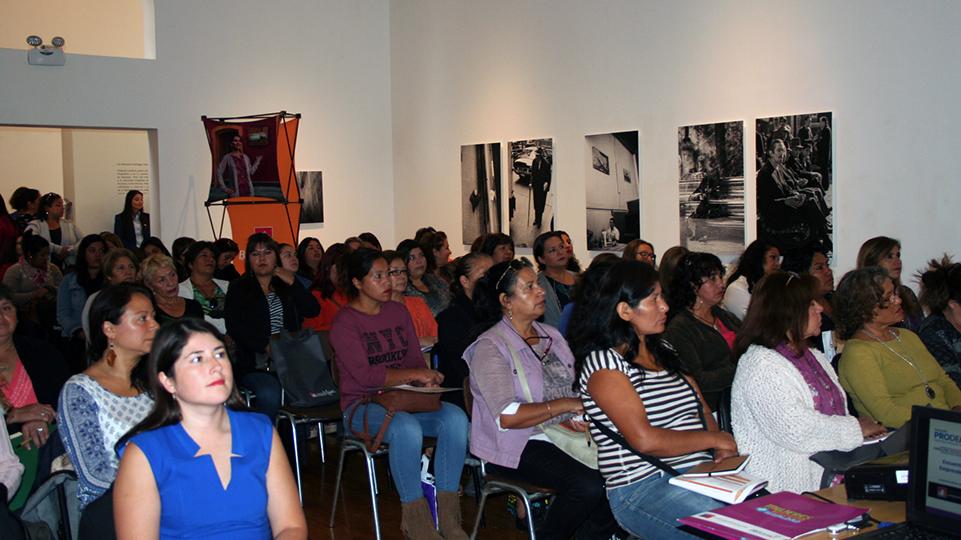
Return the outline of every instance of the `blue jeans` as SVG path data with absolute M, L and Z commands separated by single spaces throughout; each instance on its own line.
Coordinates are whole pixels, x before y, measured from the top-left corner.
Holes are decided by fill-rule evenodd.
M 409 503 L 423 497 L 420 479 L 421 459 L 424 436 L 437 437 L 437 445 L 434 452 L 434 464 L 435 486 L 438 491 L 457 492 L 467 451 L 469 423 L 463 410 L 449 403 L 441 402 L 441 408 L 435 412 L 416 413 L 396 412 L 387 430 L 383 441 L 389 445 L 389 466 L 402 503 Z M 363 429 L 364 416 L 366 407 L 368 427 L 372 437 L 380 429 L 387 411 L 378 404 L 350 405 L 344 413 L 344 422 L 350 433 L 360 433 Z M 357 409 L 353 416 L 352 425 L 347 425 L 350 413 L 353 408 Z
M 240 385 L 254 392 L 256 396 L 252 408 L 255 411 L 264 414 L 273 422 L 281 405 L 281 397 L 282 391 L 280 382 L 275 374 L 259 371 L 252 371 L 243 376 L 240 380 Z
M 609 490 L 608 497 L 613 514 L 620 525 L 631 534 L 644 538 L 694 538 L 678 528 L 681 524 L 676 519 L 723 507 L 724 503 L 668 483 L 670 476 L 658 474 L 629 485 Z

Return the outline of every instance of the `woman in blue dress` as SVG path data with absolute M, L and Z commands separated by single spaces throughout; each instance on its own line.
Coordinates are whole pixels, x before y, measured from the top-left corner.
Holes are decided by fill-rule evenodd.
M 156 399 L 153 411 L 117 444 L 122 459 L 114 489 L 114 512 L 118 539 L 193 538 L 242 540 L 247 539 L 307 539 L 306 523 L 283 447 L 267 416 L 243 411 L 242 402 L 234 386 L 233 374 L 222 335 L 205 320 L 185 318 L 164 326 L 157 334 L 150 354 L 149 383 Z

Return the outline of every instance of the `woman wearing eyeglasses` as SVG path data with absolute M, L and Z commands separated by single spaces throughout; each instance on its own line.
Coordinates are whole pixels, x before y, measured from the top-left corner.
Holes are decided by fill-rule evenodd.
M 544 314 L 546 296 L 530 263 L 525 258 L 492 266 L 474 287 L 473 302 L 482 328 L 487 328 L 465 352 L 464 357 L 470 368 L 470 387 L 473 397 L 470 443 L 472 453 L 488 462 L 488 471 L 553 489 L 557 492 L 538 534 L 539 538 L 569 538 L 577 532 L 577 538 L 608 539 L 617 528 L 608 506 L 601 475 L 556 446 L 545 432 L 548 426 L 559 425 L 573 432 L 585 432 L 587 427 L 580 419 L 584 409 L 572 387 L 574 380 L 574 359 L 563 336 L 551 326 L 536 321 Z
M 386 420 L 386 410 L 378 404 L 360 402 L 364 397 L 381 387 L 405 384 L 437 386 L 444 380 L 441 374 L 426 367 L 409 313 L 402 304 L 391 301 L 392 288 L 388 262 L 380 251 L 361 248 L 347 255 L 344 269 L 346 290 L 350 302 L 337 313 L 330 335 L 340 373 L 341 404 L 347 429 L 356 434 L 365 432 L 375 435 Z M 460 523 L 459 482 L 466 453 L 468 421 L 462 410 L 448 403 L 442 403 L 438 411 L 417 413 L 395 412 L 382 440 L 389 445 L 390 467 L 402 505 L 401 529 L 407 539 L 467 539 Z M 421 489 L 420 464 L 424 436 L 438 437 L 434 459 L 440 533 L 436 530 Z
M 404 294 L 408 284 L 408 271 L 403 257 L 397 251 L 383 251 L 384 259 L 389 261 L 388 273 L 391 285 L 391 300 L 405 305 L 412 318 L 416 334 L 422 346 L 431 346 L 437 341 L 438 329 L 436 321 L 424 299 L 418 296 L 409 296 Z
M 925 347 L 917 335 L 909 330 L 896 327 L 905 317 L 901 296 L 888 270 L 878 267 L 868 267 L 849 272 L 841 280 L 835 294 L 835 318 L 839 328 L 840 337 L 847 340 L 838 367 L 841 384 L 850 395 L 859 414 L 871 416 L 886 427 L 899 428 L 910 419 L 912 406 L 919 405 L 947 409 L 961 410 L 961 391 Z
M 642 239 L 635 239 L 627 244 L 623 252 L 623 259 L 628 260 L 636 260 L 647 263 L 656 268 L 656 254 L 653 245 Z

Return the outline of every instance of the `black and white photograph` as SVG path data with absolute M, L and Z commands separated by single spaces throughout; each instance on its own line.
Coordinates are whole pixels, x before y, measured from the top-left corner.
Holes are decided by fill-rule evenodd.
M 587 245 L 589 250 L 623 252 L 627 243 L 639 237 L 640 220 L 639 209 L 639 188 L 638 131 L 628 131 L 585 136 L 586 150 L 590 165 L 586 167 L 585 189 L 587 237 Z M 603 169 L 598 167 L 598 155 L 603 156 Z
M 554 213 L 553 176 L 553 151 L 552 138 L 515 141 L 509 142 L 510 156 L 509 208 L 510 226 L 510 235 L 513 239 L 516 247 L 532 247 L 534 241 L 540 233 L 553 230 Z
M 832 112 L 821 112 L 756 119 L 756 131 L 757 233 L 759 238 L 773 242 L 782 252 L 805 246 L 816 246 L 826 253 L 833 252 L 832 231 L 833 227 L 832 198 L 833 173 L 832 132 Z
M 301 198 L 303 201 L 301 208 L 301 223 L 324 223 L 323 200 L 323 184 L 321 171 L 301 171 L 297 173 L 297 181 Z
M 496 143 L 461 145 L 461 183 L 462 205 L 462 239 L 464 245 L 469 245 L 480 235 L 491 233 L 498 233 L 502 231 L 501 186 L 501 143 Z
M 724 260 L 732 260 L 742 251 L 744 243 L 744 121 L 685 126 L 678 129 L 679 161 L 680 244 L 693 251 L 704 251 L 714 253 Z

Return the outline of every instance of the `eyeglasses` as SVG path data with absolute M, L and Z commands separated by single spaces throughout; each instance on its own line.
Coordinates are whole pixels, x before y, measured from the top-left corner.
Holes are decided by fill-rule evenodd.
M 797 278 L 800 279 L 800 276 L 795 272 L 785 272 L 788 274 L 788 278 L 786 282 L 785 281 L 785 286 L 789 285 L 793 279 Z
M 387 273 L 390 277 L 394 277 L 401 276 L 401 275 L 406 276 L 409 274 L 408 270 L 404 269 L 392 269 L 387 272 Z
M 656 259 L 656 254 L 652 252 L 645 251 L 641 251 L 636 253 L 637 256 L 643 259 L 654 260 Z
M 499 289 L 502 281 L 507 275 L 509 271 L 517 272 L 526 267 L 530 268 L 534 265 L 525 257 L 520 257 L 522 258 L 511 260 L 495 284 L 495 290 Z

